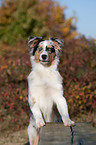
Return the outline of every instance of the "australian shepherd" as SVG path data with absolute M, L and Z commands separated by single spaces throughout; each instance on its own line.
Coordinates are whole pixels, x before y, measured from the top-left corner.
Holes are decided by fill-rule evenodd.
M 61 39 L 55 38 L 51 38 L 48 40 L 43 40 L 42 37 L 38 37 L 34 36 L 35 37 L 29 37 L 28 41 L 28 45 L 30 49 L 30 57 L 32 65 L 32 70 L 28 77 L 28 101 L 30 108 L 31 112 L 30 121 L 28 128 L 28 133 L 30 145 L 36 145 L 38 144 L 38 140 L 39 128 L 45 125 L 47 121 L 48 122 L 57 122 L 60 120 L 59 115 L 59 113 L 65 126 L 73 126 L 74 124 L 74 122 L 70 120 L 69 114 L 68 113 L 68 109 L 66 100 L 63 95 L 62 77 L 60 75 L 57 68 L 59 61 L 59 56 L 63 45 L 63 41 Z

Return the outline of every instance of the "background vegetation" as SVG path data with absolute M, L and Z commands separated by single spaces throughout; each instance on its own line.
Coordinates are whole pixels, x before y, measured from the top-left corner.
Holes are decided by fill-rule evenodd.
M 29 52 L 27 44 L 27 38 L 31 35 L 42 36 L 46 39 L 50 37 L 56 37 L 64 39 L 65 42 L 60 59 L 60 63 L 59 68 L 61 74 L 64 80 L 64 88 L 65 96 L 68 102 L 69 109 L 70 115 L 73 120 L 85 121 L 90 122 L 95 126 L 96 122 L 95 118 L 96 116 L 95 112 L 96 108 L 96 45 L 95 40 L 89 40 L 82 36 L 76 32 L 76 26 L 77 18 L 74 16 L 66 19 L 65 12 L 66 7 L 61 7 L 58 3 L 51 0 L 21 0 L 23 1 L 17 0 L 3 0 L 0 9 L 0 63 L 1 61 L 0 70 L 0 108 L 1 106 L 0 112 L 0 116 L 1 130 L 11 129 L 16 130 L 23 128 L 28 125 L 29 119 L 29 110 L 27 100 L 27 77 L 31 70 L 30 58 L 29 57 Z

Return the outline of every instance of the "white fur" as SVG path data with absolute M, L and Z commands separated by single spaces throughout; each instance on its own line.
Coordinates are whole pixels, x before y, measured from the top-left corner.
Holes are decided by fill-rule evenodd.
M 28 133 L 29 137 L 30 145 L 33 145 L 33 141 L 34 139 L 38 134 L 38 128 L 39 128 L 44 125 L 45 125 L 46 122 L 51 122 L 55 121 L 55 115 L 53 112 L 53 104 L 56 104 L 58 110 L 61 116 L 65 126 L 70 126 L 74 124 L 74 122 L 70 120 L 68 113 L 68 110 L 66 101 L 64 97 L 63 96 L 62 77 L 60 75 L 57 69 L 58 62 L 59 62 L 58 58 L 55 58 L 55 62 L 51 65 L 52 66 L 46 67 L 39 63 L 36 63 L 34 60 L 34 56 L 31 56 L 32 70 L 28 77 L 28 100 L 30 107 L 31 112 L 32 110 L 32 114 L 33 114 L 30 119 L 30 121 L 28 129 Z M 33 120 L 32 117 L 32 116 L 33 116 Z

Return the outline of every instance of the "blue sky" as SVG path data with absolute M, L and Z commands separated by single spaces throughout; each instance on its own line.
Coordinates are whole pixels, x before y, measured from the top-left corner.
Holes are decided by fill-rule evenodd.
M 76 13 L 76 16 L 78 19 L 76 27 L 77 25 L 77 31 L 81 33 L 82 34 L 83 34 L 88 38 L 90 38 L 91 37 L 96 39 L 96 0 L 55 0 L 59 2 L 61 6 L 67 6 L 67 10 L 66 8 L 65 13 L 67 18 L 71 16 L 73 16 L 74 13 Z

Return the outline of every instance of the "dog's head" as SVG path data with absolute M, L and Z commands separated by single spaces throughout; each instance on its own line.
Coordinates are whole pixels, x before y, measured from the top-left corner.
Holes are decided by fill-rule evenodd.
M 49 66 L 53 63 L 51 62 L 54 62 L 55 58 L 58 58 L 60 54 L 62 46 L 63 46 L 63 41 L 61 39 L 55 38 L 51 38 L 48 40 L 43 40 L 42 37 L 38 37 L 34 36 L 35 37 L 29 37 L 28 40 L 28 45 L 30 49 L 30 54 L 31 56 L 35 56 L 34 59 L 35 62 L 37 63 L 41 63 L 43 65 Z

